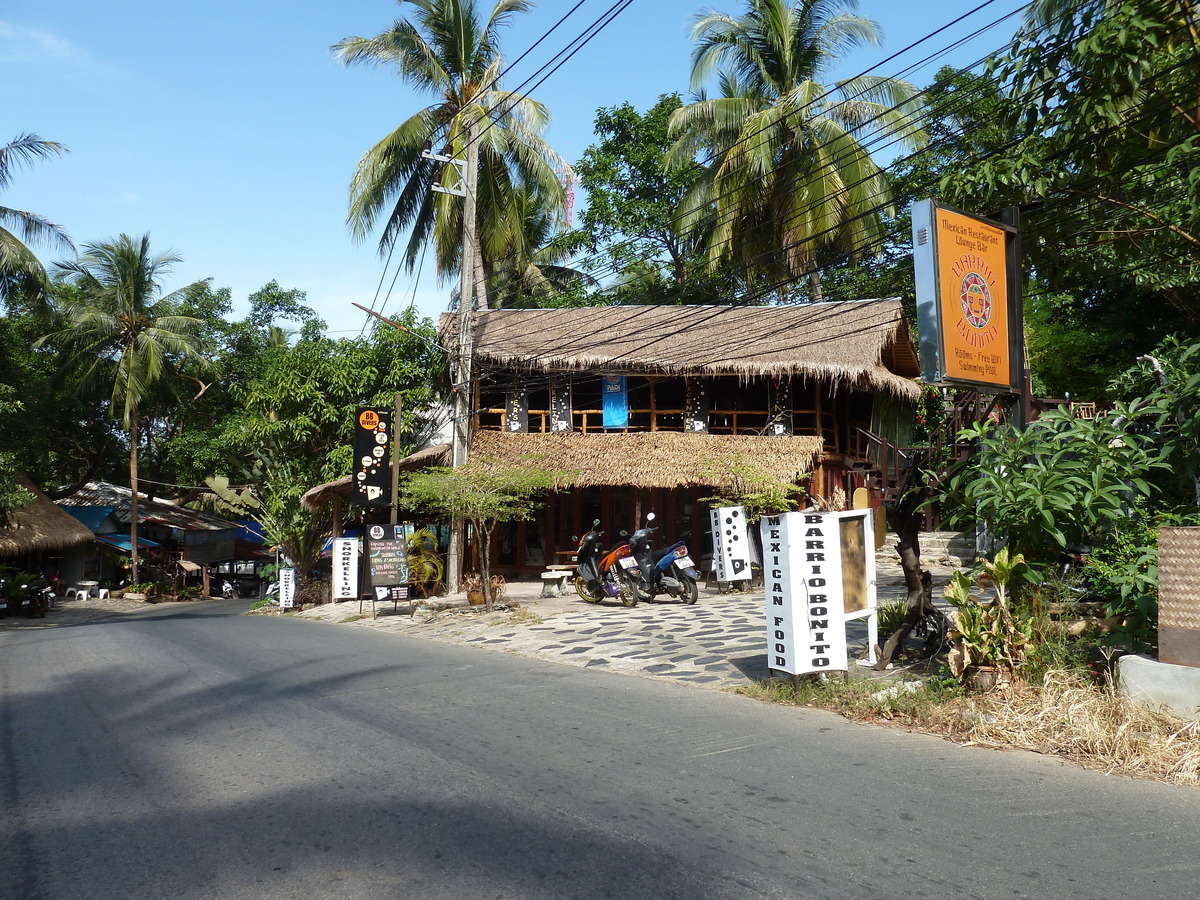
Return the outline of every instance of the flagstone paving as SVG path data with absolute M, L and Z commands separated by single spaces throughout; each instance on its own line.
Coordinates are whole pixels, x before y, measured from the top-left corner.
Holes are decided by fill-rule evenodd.
M 356 617 L 357 602 L 327 605 L 298 615 L 337 622 L 349 619 L 352 626 L 382 628 L 419 636 L 546 659 L 568 665 L 660 678 L 718 688 L 744 686 L 769 677 L 763 593 L 741 592 L 723 593 L 702 589 L 697 604 L 688 607 L 677 602 L 643 602 L 632 608 L 614 604 L 588 605 L 573 595 L 551 600 L 537 596 L 538 584 L 510 584 L 508 600 L 520 607 L 515 611 L 478 612 L 456 607 L 433 613 L 420 609 L 412 616 L 406 608 L 380 607 L 377 619 Z M 905 595 L 898 566 L 879 571 L 878 592 L 881 601 Z M 848 624 L 848 646 L 851 660 L 867 658 L 867 626 L 859 619 Z M 937 597 L 953 569 L 939 566 L 934 571 Z

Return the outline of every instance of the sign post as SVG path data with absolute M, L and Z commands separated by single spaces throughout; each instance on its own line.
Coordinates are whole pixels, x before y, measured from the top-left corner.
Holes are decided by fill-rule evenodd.
M 376 617 L 375 602 L 391 599 L 396 608 L 400 600 L 407 600 L 409 595 L 409 579 L 406 535 L 402 525 L 372 525 L 367 528 L 364 546 L 366 556 L 368 588 L 371 594 L 372 618 Z
M 762 541 L 768 668 L 795 675 L 849 670 L 846 622 L 866 617 L 868 629 L 868 662 L 873 663 L 877 641 L 877 605 L 873 542 L 867 536 L 873 532 L 871 509 L 842 512 L 803 511 L 763 517 L 760 524 Z
M 359 598 L 359 571 L 360 565 L 359 542 L 357 538 L 340 537 L 333 540 L 332 544 L 333 562 L 333 601 Z
M 741 506 L 717 508 L 710 510 L 713 546 L 713 564 L 718 582 L 726 583 L 751 579 L 750 550 L 744 510 Z
M 296 586 L 295 569 L 290 567 L 279 570 L 279 601 L 281 609 L 289 609 L 294 607 L 294 602 Z
M 932 199 L 913 204 L 913 236 L 921 376 L 926 383 L 956 385 L 993 393 L 1009 393 L 1025 397 L 1024 351 L 1019 258 L 1019 231 L 1015 214 L 1007 214 L 1003 223 L 953 209 Z
M 386 506 L 390 503 L 388 494 L 391 483 L 391 469 L 389 462 L 391 410 L 361 407 L 357 411 L 355 427 L 355 466 L 353 480 L 353 499 L 357 504 L 370 506 Z

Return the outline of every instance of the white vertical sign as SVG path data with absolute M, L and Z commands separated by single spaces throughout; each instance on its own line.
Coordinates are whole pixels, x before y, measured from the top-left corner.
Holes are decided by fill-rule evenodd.
M 750 579 L 752 574 L 750 564 L 750 550 L 743 506 L 735 506 L 714 509 L 710 511 L 713 546 L 713 559 L 717 580 L 721 582 L 729 582 Z
M 357 538 L 342 538 L 333 540 L 333 600 L 355 599 L 359 598 L 359 543 Z
M 795 674 L 848 669 L 848 658 L 842 590 L 842 577 L 838 517 L 813 512 L 796 512 L 762 518 L 761 523 L 769 668 Z
M 279 586 L 280 608 L 293 608 L 296 584 L 295 579 L 295 572 L 294 568 L 284 568 L 279 571 Z

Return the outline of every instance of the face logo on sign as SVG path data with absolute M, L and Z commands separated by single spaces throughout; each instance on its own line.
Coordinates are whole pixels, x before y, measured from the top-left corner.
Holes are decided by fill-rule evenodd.
M 985 328 L 991 319 L 992 311 L 992 304 L 991 293 L 985 280 L 978 272 L 970 271 L 961 280 L 959 297 L 965 319 L 972 326 L 979 329 Z

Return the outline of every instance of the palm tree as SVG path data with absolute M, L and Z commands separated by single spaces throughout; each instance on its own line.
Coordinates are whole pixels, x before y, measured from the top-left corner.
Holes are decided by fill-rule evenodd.
M 39 241 L 67 250 L 75 249 L 64 230 L 41 215 L 0 205 L 0 300 L 6 299 L 10 290 L 18 283 L 31 283 L 41 288 L 46 287 L 46 274 L 41 264 L 25 242 Z M 10 186 L 13 172 L 20 163 L 27 163 L 65 153 L 67 149 L 59 143 L 43 140 L 34 134 L 21 134 L 13 142 L 0 147 L 0 191 Z
M 519 184 L 513 198 L 513 215 L 487 229 L 481 249 L 487 278 L 487 294 L 493 298 L 495 307 L 535 307 L 552 304 L 574 286 L 596 287 L 598 282 L 584 272 L 570 265 L 571 250 L 562 239 L 556 240 L 562 219 L 556 216 L 540 201 L 536 191 Z
M 119 413 L 130 438 L 131 517 L 130 522 L 131 581 L 138 582 L 137 506 L 138 486 L 139 405 L 152 389 L 186 359 L 201 359 L 200 329 L 204 321 L 179 313 L 179 305 L 194 291 L 202 289 L 207 281 L 197 282 L 162 296 L 161 280 L 182 257 L 170 252 L 151 256 L 148 233 L 137 240 L 123 234 L 114 240 L 84 244 L 84 252 L 76 260 L 54 264 L 55 275 L 77 288 L 59 298 L 66 323 L 63 330 L 38 342 L 61 342 L 69 351 L 71 364 L 79 367 L 85 385 L 102 377 L 111 379 L 111 415 Z
M 896 79 L 865 75 L 827 85 L 821 82 L 852 48 L 882 41 L 877 24 L 855 13 L 858 0 L 746 0 L 746 12 L 739 18 L 715 11 L 698 15 L 693 24 L 692 86 L 695 91 L 718 69 L 721 96 L 700 99 L 674 112 L 669 123 L 674 143 L 666 156 L 668 168 L 683 168 L 700 159 L 710 160 L 710 175 L 684 201 L 683 223 L 690 227 L 711 226 L 708 248 L 710 266 L 729 258 L 744 264 L 751 279 L 788 280 L 808 274 L 816 300 L 821 298 L 816 256 L 820 246 L 836 244 L 856 255 L 882 237 L 884 213 L 890 212 L 888 183 L 863 142 L 869 137 L 881 137 L 915 149 L 926 139 L 917 122 L 914 86 Z
M 420 91 L 436 96 L 436 101 L 410 117 L 367 151 L 360 161 L 351 182 L 348 224 L 355 238 L 364 239 L 382 219 L 384 225 L 379 247 L 381 255 L 388 254 L 406 230 L 410 233 L 402 256 L 409 271 L 416 267 L 423 246 L 433 243 L 438 271 L 444 278 L 456 271 L 460 261 L 463 205 L 457 196 L 431 190 L 438 182 L 457 183 L 458 177 L 452 166 L 430 159 L 425 151 L 436 150 L 438 155 L 464 160 L 467 134 L 478 134 L 478 224 L 483 254 L 477 254 L 477 273 L 487 268 L 488 232 L 516 214 L 515 198 L 519 184 L 533 192 L 539 204 L 554 212 L 565 206 L 565 192 L 555 173 L 560 158 L 540 136 L 550 118 L 544 106 L 523 95 L 498 89 L 502 62 L 499 50 L 499 30 L 513 14 L 529 11 L 530 0 L 499 0 L 484 20 L 477 0 L 397 0 L 416 8 L 411 19 L 397 19 L 389 30 L 371 38 L 349 37 L 332 46 L 333 55 L 346 65 L 361 63 L 395 67 L 401 77 Z

